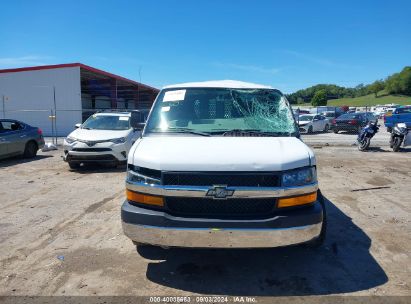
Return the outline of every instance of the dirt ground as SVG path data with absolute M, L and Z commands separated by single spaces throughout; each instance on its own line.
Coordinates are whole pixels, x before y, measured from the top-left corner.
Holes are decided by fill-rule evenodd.
M 411 150 L 400 153 L 390 152 L 388 148 L 377 148 L 365 153 L 358 152 L 356 147 L 324 147 L 314 147 L 317 156 L 320 186 L 326 199 L 329 225 L 326 243 L 321 249 L 297 247 L 257 250 L 205 250 L 136 248 L 122 233 L 120 218 L 120 207 L 124 197 L 125 169 L 93 168 L 71 171 L 61 158 L 61 151 L 42 153 L 32 161 L 16 159 L 0 161 L 0 295 L 190 295 L 194 294 L 270 296 L 339 295 L 410 295 L 411 253 Z

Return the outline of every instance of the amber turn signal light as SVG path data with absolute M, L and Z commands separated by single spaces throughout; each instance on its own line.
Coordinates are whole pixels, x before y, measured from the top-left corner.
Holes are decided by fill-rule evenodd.
M 279 198 L 277 207 L 280 208 L 288 207 L 297 206 L 308 204 L 315 202 L 317 199 L 317 191 L 313 193 L 307 194 L 293 197 L 285 198 Z
M 162 207 L 164 206 L 164 202 L 163 197 L 153 196 L 134 192 L 127 189 L 126 194 L 127 200 L 132 201 L 143 204 L 158 206 Z

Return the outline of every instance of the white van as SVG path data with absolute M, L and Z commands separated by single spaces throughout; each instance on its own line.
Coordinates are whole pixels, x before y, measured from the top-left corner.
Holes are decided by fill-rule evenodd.
M 127 197 L 122 206 L 121 214 L 124 233 L 136 244 L 148 244 L 166 247 L 238 248 L 275 247 L 309 242 L 318 246 L 324 240 L 326 227 L 324 202 L 318 187 L 314 152 L 299 139 L 299 131 L 288 102 L 280 91 L 263 85 L 233 81 L 212 81 L 174 85 L 163 88 L 157 97 L 141 136 L 135 143 L 129 153 L 126 186 Z M 131 125 L 137 127 L 132 114 Z

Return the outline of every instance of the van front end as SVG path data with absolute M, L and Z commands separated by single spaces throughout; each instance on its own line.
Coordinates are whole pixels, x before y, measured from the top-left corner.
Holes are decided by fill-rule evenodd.
M 134 166 L 130 166 L 126 183 L 127 198 L 122 207 L 121 214 L 124 233 L 135 243 L 156 245 L 168 247 L 229 248 L 255 248 L 284 246 L 316 241 L 320 238 L 323 224 L 323 206 L 315 175 L 315 167 L 306 168 L 299 171 L 314 171 L 312 181 L 302 186 L 290 186 L 260 187 L 256 184 L 264 182 L 268 185 L 276 181 L 283 182 L 285 176 L 302 174 L 293 170 L 285 173 L 251 172 L 162 172 L 141 167 L 134 171 Z M 205 185 L 208 181 L 230 182 L 228 180 L 239 181 L 240 186 L 227 186 L 220 183 Z M 142 175 L 149 173 L 155 176 Z
M 148 244 L 169 247 L 223 248 L 267 248 L 299 244 L 309 242 L 314 245 L 322 245 L 326 229 L 326 216 L 323 199 L 318 186 L 315 155 L 311 149 L 301 141 L 298 127 L 287 99 L 280 91 L 263 85 L 233 81 L 209 81 L 211 82 L 189 83 L 169 86 L 162 89 L 153 105 L 141 136 L 134 144 L 128 155 L 128 170 L 126 184 L 126 201 L 122 204 L 121 214 L 124 233 L 137 244 Z M 131 113 L 131 124 L 135 129 L 140 125 Z

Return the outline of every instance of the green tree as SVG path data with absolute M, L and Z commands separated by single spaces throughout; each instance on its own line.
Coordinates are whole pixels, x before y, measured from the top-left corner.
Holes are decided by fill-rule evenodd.
M 386 83 L 386 91 L 390 94 L 398 94 L 411 95 L 411 67 L 408 66 L 403 69 L 400 73 L 396 73 L 387 78 Z
M 377 97 L 379 91 L 383 90 L 385 86 L 384 87 L 384 82 L 380 80 L 378 80 L 376 81 L 370 85 L 369 86 L 368 88 L 370 92 L 375 94 L 375 97 Z
M 317 91 L 316 91 L 312 99 L 311 100 L 311 104 L 314 106 L 326 106 L 327 104 L 327 92 L 325 89 L 321 89 Z

